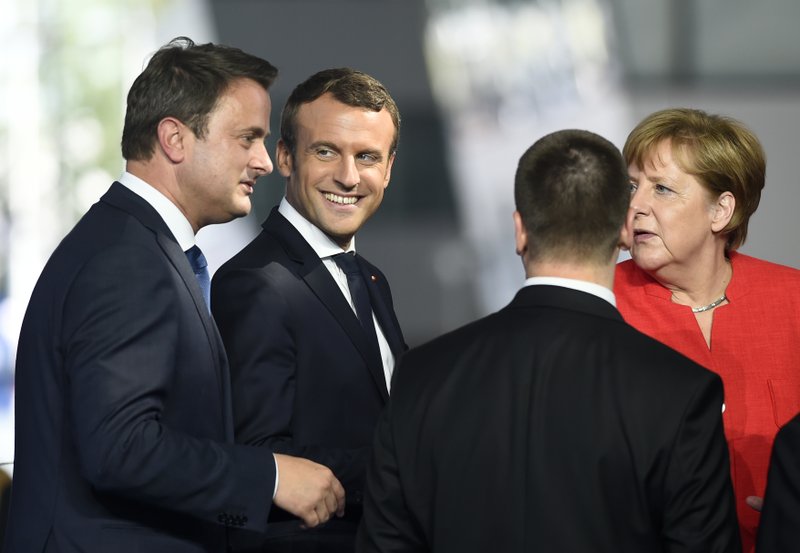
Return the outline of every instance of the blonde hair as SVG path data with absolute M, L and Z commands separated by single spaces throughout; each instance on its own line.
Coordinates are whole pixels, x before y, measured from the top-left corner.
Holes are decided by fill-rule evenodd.
M 727 235 L 726 251 L 735 250 L 745 242 L 749 219 L 758 207 L 765 182 L 766 161 L 762 146 L 756 136 L 740 122 L 730 117 L 710 114 L 700 110 L 684 108 L 671 108 L 652 113 L 642 120 L 629 135 L 623 149 L 623 156 L 627 164 L 642 168 L 645 162 L 660 144 L 667 140 L 671 142 L 673 156 L 681 170 L 695 177 L 714 199 L 727 190 L 735 197 L 735 209 L 730 221 L 722 232 Z

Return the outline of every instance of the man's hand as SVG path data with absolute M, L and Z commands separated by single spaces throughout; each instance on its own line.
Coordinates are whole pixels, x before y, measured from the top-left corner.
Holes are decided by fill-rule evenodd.
M 301 518 L 307 527 L 314 527 L 329 520 L 335 514 L 340 517 L 344 515 L 345 499 L 345 492 L 340 482 L 327 467 L 302 458 L 279 454 L 274 455 L 279 471 L 279 481 L 274 503 L 283 509 Z

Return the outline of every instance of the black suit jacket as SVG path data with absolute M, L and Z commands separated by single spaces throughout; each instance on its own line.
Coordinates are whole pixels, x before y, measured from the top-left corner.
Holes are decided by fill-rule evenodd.
M 800 415 L 797 415 L 778 432 L 773 447 L 763 507 L 759 525 L 757 547 L 758 553 L 796 553 L 800 548 Z
M 590 294 L 554 286 L 526 286 L 505 309 L 406 353 L 397 369 L 391 400 L 377 428 L 374 455 L 369 471 L 363 518 L 358 537 L 358 551 L 515 552 L 529 551 L 588 552 L 740 551 L 727 451 L 721 422 L 722 390 L 720 378 L 628 326 L 610 304 Z
M 212 309 L 228 353 L 232 375 L 236 440 L 245 444 L 269 446 L 273 451 L 307 458 L 329 467 L 345 487 L 348 510 L 357 514 L 361 500 L 365 471 L 376 421 L 388 397 L 382 363 L 376 348 L 371 347 L 355 314 L 328 270 L 311 247 L 275 208 L 263 224 L 263 231 L 247 246 L 217 271 L 212 283 Z M 399 357 L 406 348 L 394 311 L 389 286 L 383 273 L 357 255 L 367 279 L 373 310 L 395 356 Z
M 275 478 L 274 460 L 268 450 L 234 445 L 228 368 L 222 344 L 186 257 L 156 211 L 132 191 L 116 182 L 62 241 L 46 265 L 32 295 L 21 330 L 16 369 L 16 457 L 10 515 L 5 544 L 6 553 L 54 551 L 175 552 L 224 551 L 227 526 L 265 529 Z

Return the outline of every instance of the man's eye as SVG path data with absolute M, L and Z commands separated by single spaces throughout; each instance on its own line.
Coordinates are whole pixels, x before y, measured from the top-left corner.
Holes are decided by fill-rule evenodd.
M 363 163 L 368 165 L 372 165 L 378 163 L 379 157 L 373 154 L 362 154 L 358 156 L 359 161 Z

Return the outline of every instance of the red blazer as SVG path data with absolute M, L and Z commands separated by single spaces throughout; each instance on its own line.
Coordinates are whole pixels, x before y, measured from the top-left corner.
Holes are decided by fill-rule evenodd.
M 723 416 L 731 461 L 731 467 L 744 552 L 753 551 L 759 514 L 745 504 L 745 497 L 752 495 L 763 497 L 772 442 L 778 430 L 800 410 L 800 271 L 733 252 L 729 255 L 734 273 L 726 292 L 729 303 L 715 310 L 710 349 L 706 344 L 690 308 L 672 302 L 670 291 L 658 283 L 629 260 L 618 265 L 614 289 L 620 311 L 627 322 L 720 375 L 725 388 L 725 410 Z

